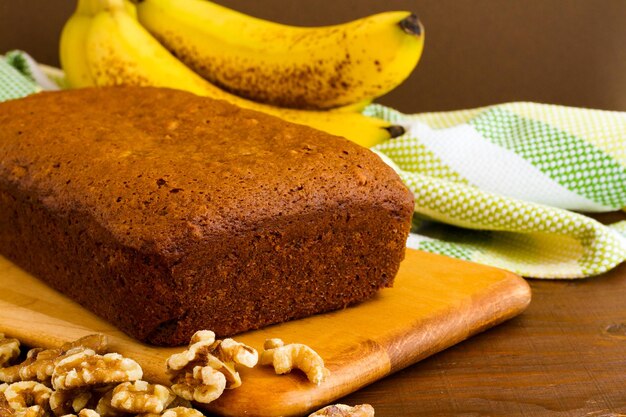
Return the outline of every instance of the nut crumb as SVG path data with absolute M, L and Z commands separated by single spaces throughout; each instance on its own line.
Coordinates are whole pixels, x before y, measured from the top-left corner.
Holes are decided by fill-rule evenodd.
M 311 348 L 303 344 L 289 344 L 285 345 L 281 339 L 267 339 L 264 345 L 264 350 L 261 355 L 260 360 L 260 365 L 272 365 L 277 374 L 285 374 L 290 372 L 294 368 L 299 369 L 305 373 L 309 381 L 317 385 L 321 384 L 326 378 L 330 374 L 329 370 L 325 368 L 323 359 Z

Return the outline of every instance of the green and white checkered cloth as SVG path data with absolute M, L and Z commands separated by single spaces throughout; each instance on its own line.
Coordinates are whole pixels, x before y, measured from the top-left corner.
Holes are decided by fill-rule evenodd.
M 414 224 L 408 245 L 414 248 L 505 268 L 528 277 L 555 278 L 579 278 L 603 273 L 626 260 L 626 220 L 608 227 L 577 212 L 606 212 L 626 208 L 626 113 L 594 110 L 533 103 L 509 103 L 470 110 L 407 115 L 379 105 L 369 106 L 364 113 L 406 126 L 407 134 L 372 148 L 395 169 L 414 194 L 416 202 Z
M 14 65 L 14 61 L 10 60 L 8 53 L 5 57 L 0 57 L 0 101 L 4 101 L 10 99 L 19 98 L 41 91 L 41 89 L 30 76 L 19 67 Z
M 577 212 L 604 212 L 622 210 L 626 207 L 626 113 L 583 109 L 532 103 L 509 103 L 470 110 L 406 115 L 380 105 L 371 105 L 363 112 L 405 126 L 407 134 L 371 148 L 397 172 L 415 195 L 415 213 L 412 230 L 407 245 L 414 248 L 509 269 L 527 277 L 550 278 L 580 278 L 603 273 L 626 260 L 626 220 L 607 227 Z M 0 58 L 0 101 L 20 97 L 46 89 L 58 88 L 63 82 L 58 73 L 52 82 L 26 54 L 14 51 Z

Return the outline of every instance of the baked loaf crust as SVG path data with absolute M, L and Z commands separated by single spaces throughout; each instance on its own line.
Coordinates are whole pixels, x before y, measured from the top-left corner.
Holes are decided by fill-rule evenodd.
M 390 287 L 403 255 L 413 207 L 413 197 L 395 173 L 372 152 L 344 139 L 229 104 L 169 89 L 130 87 L 115 87 L 44 93 L 0 104 L 0 252 L 23 268 L 141 341 L 159 345 L 183 345 L 197 329 L 210 329 L 223 336 L 347 306 L 372 297 L 381 287 Z

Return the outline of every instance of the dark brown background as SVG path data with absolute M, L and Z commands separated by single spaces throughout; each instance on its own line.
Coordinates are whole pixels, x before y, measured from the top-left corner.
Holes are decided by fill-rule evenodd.
M 337 23 L 383 10 L 406 9 L 417 12 L 426 26 L 427 40 L 422 62 L 408 81 L 381 101 L 407 111 L 422 111 L 464 108 L 515 100 L 529 100 L 626 111 L 626 0 L 325 0 L 218 0 L 223 4 L 260 17 L 296 25 L 317 25 Z M 0 53 L 15 48 L 27 50 L 41 62 L 58 65 L 57 51 L 59 34 L 63 24 L 74 8 L 75 0 L 0 0 Z

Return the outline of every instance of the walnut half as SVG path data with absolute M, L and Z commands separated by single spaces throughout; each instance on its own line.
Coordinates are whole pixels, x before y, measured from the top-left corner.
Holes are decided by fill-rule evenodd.
M 342 404 L 335 404 L 323 408 L 309 415 L 309 417 L 374 417 L 375 411 L 371 405 L 367 404 L 363 404 L 354 406 L 350 406 Z
M 143 372 L 138 363 L 133 360 L 116 353 L 110 353 L 103 355 L 99 355 L 89 348 L 70 355 L 57 362 L 52 375 L 52 385 L 54 389 L 61 390 L 74 389 L 89 386 L 133 381 L 141 379 Z
M 94 410 L 85 408 L 79 411 L 78 414 L 66 414 L 61 417 L 102 417 Z
M 234 366 L 239 365 L 254 367 L 258 361 L 258 352 L 250 346 L 237 342 L 232 339 L 216 340 L 213 332 L 204 330 L 195 333 L 192 337 L 188 349 L 180 353 L 172 355 L 167 361 L 168 372 L 171 377 L 173 391 L 178 395 L 187 400 L 208 403 L 213 401 L 219 397 L 225 389 L 231 389 L 239 387 L 242 383 L 241 378 Z
M 165 410 L 162 414 L 138 414 L 137 417 L 203 417 L 203 414 L 197 410 L 189 407 L 178 406 L 180 407 L 176 407 L 169 409 Z
M 83 409 L 86 408 L 93 396 L 92 392 L 86 389 L 79 389 L 75 390 L 59 390 L 55 391 L 51 394 L 49 402 L 51 410 L 55 416 L 60 416 L 77 413 Z
M 207 404 L 217 399 L 222 394 L 226 387 L 226 378 L 223 373 L 209 366 L 195 366 L 191 372 L 184 371 L 173 379 L 172 390 L 181 397 L 187 400 Z
M 50 379 L 56 363 L 69 354 L 74 353 L 80 350 L 91 349 L 98 353 L 104 353 L 107 348 L 107 337 L 101 334 L 92 334 L 65 344 L 58 348 L 50 349 L 35 348 L 28 351 L 26 358 L 22 363 L 0 369 L 0 381 L 11 383 L 21 381 L 38 381 L 50 386 Z
M 281 339 L 267 339 L 264 345 L 264 350 L 261 355 L 260 362 L 261 365 L 272 365 L 277 374 L 285 374 L 290 372 L 294 368 L 299 369 L 305 373 L 309 381 L 318 385 L 322 383 L 331 372 L 325 368 L 323 359 L 311 348 L 303 344 L 289 344 L 285 345 Z
M 20 342 L 16 339 L 10 338 L 6 338 L 4 334 L 0 332 L 0 367 L 5 367 L 20 356 Z
M 162 385 L 156 384 L 150 384 L 145 381 L 135 381 L 134 383 L 128 382 L 120 384 L 113 389 L 111 401 L 111 405 L 119 410 L 129 413 L 137 414 L 144 413 L 160 413 L 176 398 L 170 389 Z
M 4 397 L 9 407 L 3 407 L 4 411 L 8 411 L 9 415 L 35 417 L 43 417 L 49 409 L 49 400 L 51 393 L 51 389 L 40 383 L 33 381 L 21 381 L 9 385 L 3 384 L 2 389 Z M 15 413 L 10 413 L 12 409 Z

